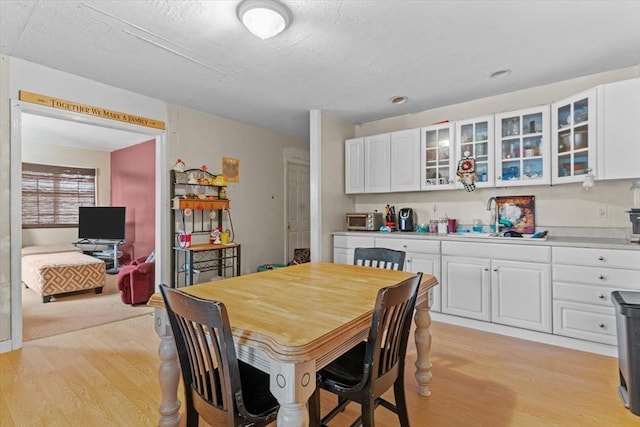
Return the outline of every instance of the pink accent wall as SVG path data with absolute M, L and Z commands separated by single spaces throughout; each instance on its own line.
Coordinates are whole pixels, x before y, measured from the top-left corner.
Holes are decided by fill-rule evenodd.
M 126 206 L 126 243 L 121 248 L 123 255 L 121 262 L 126 263 L 139 257 L 146 256 L 155 248 L 155 144 L 155 140 L 151 140 L 119 150 L 113 151 L 111 155 L 111 206 Z

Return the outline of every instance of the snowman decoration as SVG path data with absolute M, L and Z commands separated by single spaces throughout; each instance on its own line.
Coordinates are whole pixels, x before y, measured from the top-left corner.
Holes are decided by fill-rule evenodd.
M 466 191 L 471 192 L 476 189 L 475 183 L 477 180 L 475 165 L 475 159 L 469 156 L 469 152 L 465 150 L 464 157 L 458 162 L 457 171 L 457 175 L 460 181 L 463 185 Z

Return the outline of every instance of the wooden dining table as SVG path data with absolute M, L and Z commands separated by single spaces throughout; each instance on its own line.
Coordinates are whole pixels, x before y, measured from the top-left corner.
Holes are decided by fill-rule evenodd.
M 316 372 L 367 337 L 379 288 L 397 284 L 416 275 L 414 273 L 343 264 L 325 263 L 307 263 L 297 265 L 180 288 L 184 292 L 204 299 L 222 301 L 226 306 L 236 346 L 238 358 L 270 374 L 270 389 L 280 404 L 277 420 L 278 427 L 305 427 L 310 424 L 306 404 L 315 388 Z M 156 292 L 147 304 L 155 308 L 155 330 L 161 339 L 159 350 L 160 361 L 159 376 L 162 397 L 159 426 L 177 426 L 180 421 L 180 402 L 177 395 L 180 372 L 175 345 L 161 295 Z M 416 324 L 415 335 L 417 356 L 415 376 L 419 395 L 428 396 L 431 379 L 431 366 L 429 355 L 431 343 L 428 293 L 438 282 L 433 275 L 424 275 L 417 296 L 415 320 Z

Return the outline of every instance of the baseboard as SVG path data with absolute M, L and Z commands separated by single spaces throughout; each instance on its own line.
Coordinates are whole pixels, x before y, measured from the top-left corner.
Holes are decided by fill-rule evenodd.
M 9 352 L 13 350 L 12 341 L 13 340 L 7 340 L 3 341 L 0 341 L 0 353 L 4 353 Z
M 571 349 L 614 357 L 618 358 L 618 351 L 616 346 L 592 342 L 539 332 L 487 322 L 455 316 L 437 312 L 430 312 L 432 320 L 483 331 L 541 343 Z

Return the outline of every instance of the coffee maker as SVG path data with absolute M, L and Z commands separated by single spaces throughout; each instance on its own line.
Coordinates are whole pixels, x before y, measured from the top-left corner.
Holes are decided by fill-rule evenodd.
M 640 243 L 640 180 L 635 180 L 630 189 L 630 196 L 631 207 L 629 211 L 626 211 L 629 213 L 632 226 L 630 237 L 630 241 L 633 243 Z
M 414 212 L 412 208 L 403 208 L 399 210 L 398 221 L 399 222 L 398 229 L 401 231 L 414 231 L 415 216 Z
M 631 243 L 640 243 L 640 209 L 635 209 L 633 208 L 628 211 L 630 215 L 630 220 L 632 224 L 632 228 L 630 238 Z

